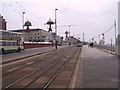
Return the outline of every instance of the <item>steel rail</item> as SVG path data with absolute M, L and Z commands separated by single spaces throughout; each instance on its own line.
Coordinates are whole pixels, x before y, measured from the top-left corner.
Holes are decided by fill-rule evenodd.
M 26 64 L 15 70 L 4 74 L 2 76 L 4 76 L 19 70 L 25 67 L 35 64 L 35 63 L 41 62 L 41 61 L 45 60 L 46 58 L 36 61 L 34 63 L 31 63 L 31 64 Z M 52 56 L 57 55 L 57 53 L 53 54 Z M 31 57 L 28 57 L 27 59 L 31 58 Z M 48 56 L 47 58 L 49 58 Z M 51 57 L 51 56 L 50 56 Z
M 65 58 L 66 56 L 62 57 L 57 60 L 59 61 L 57 62 L 51 67 L 46 71 L 34 80 L 32 82 L 25 86 L 25 89 L 27 87 L 35 81 L 41 77 L 45 74 L 55 66 L 58 64 L 56 63 L 59 63 L 61 59 Z M 68 55 L 72 53 L 70 51 Z M 71 51 L 72 51 L 72 50 L 71 49 Z
M 2 88 L 2 90 L 6 89 L 12 86 L 22 80 L 26 78 L 36 72 L 47 66 L 48 64 L 44 66 L 37 69 L 33 71 L 21 78 L 10 84 Z M 51 61 L 49 64 L 52 63 Z M 54 59 L 53 63 L 55 61 Z M 64 58 L 63 56 L 62 58 Z M 66 50 L 66 52 L 67 52 L 67 51 Z M 65 57 L 66 57 L 66 56 L 65 55 Z
M 43 88 L 42 90 L 46 90 L 47 88 L 53 81 L 59 74 L 64 68 L 66 64 L 70 61 L 70 58 L 74 56 L 78 50 L 78 49 L 71 55 L 72 56 L 68 58 L 68 59 L 62 66 L 56 73 L 47 83 Z

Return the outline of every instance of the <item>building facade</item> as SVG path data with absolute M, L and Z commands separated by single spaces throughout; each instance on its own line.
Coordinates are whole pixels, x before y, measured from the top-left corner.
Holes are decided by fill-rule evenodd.
M 2 30 L 6 30 L 7 28 L 6 27 L 6 23 L 7 23 L 3 17 L 3 16 L 0 15 L 0 29 Z
M 11 31 L 18 32 L 22 33 L 22 34 L 24 41 L 35 42 L 54 42 L 55 38 L 54 34 L 49 32 L 42 29 L 36 28 L 38 29 L 30 29 L 29 33 L 28 31 L 27 33 L 26 29 L 22 30 L 13 30 Z M 60 36 L 56 35 L 58 36 L 56 37 L 58 42 L 60 40 Z
M 78 39 L 77 39 L 72 36 L 68 37 L 65 38 L 65 43 L 72 45 L 75 45 L 78 41 Z

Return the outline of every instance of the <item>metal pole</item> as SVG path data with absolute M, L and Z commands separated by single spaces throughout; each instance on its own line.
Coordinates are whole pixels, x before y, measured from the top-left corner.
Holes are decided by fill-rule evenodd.
M 69 47 L 70 45 L 70 29 L 71 25 L 69 25 Z
M 71 25 L 69 25 L 69 39 L 70 37 L 70 29 Z
M 99 50 L 100 48 L 100 34 L 98 35 L 99 37 Z
M 112 38 L 111 40 L 111 53 L 112 51 Z
M 22 12 L 22 26 L 24 30 L 24 16 L 25 12 Z
M 57 49 L 57 24 L 56 17 L 57 19 L 56 15 L 56 11 L 59 9 L 55 9 L 55 49 Z
M 84 42 L 84 32 L 83 34 L 83 44 Z
M 114 21 L 115 29 L 115 46 L 116 44 L 116 21 Z
M 100 41 L 100 33 L 99 35 L 99 43 Z

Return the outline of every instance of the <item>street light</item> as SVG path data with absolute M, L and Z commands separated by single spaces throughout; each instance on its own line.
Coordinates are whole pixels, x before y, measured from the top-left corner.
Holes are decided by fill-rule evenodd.
M 116 43 L 116 21 L 114 21 L 115 31 L 115 45 Z
M 57 50 L 57 24 L 56 17 L 57 19 L 56 12 L 56 11 L 59 9 L 55 9 L 55 47 Z
M 24 30 L 24 16 L 25 12 L 22 12 L 22 26 Z

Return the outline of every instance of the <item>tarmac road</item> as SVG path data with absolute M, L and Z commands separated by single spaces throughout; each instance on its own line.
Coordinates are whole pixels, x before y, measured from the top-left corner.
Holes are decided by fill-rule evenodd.
M 22 50 L 23 51 L 13 53 L 5 54 L 2 55 L 2 62 L 3 62 L 14 59 L 22 57 L 24 57 L 32 55 L 39 53 L 50 51 L 55 50 L 55 47 L 43 47 L 41 48 L 34 48 Z M 68 46 L 58 46 L 58 50 L 60 48 L 66 47 Z

